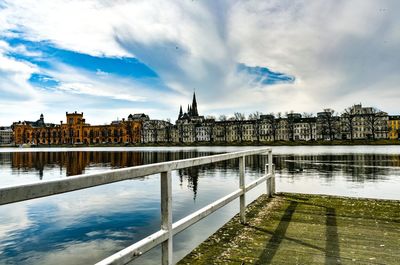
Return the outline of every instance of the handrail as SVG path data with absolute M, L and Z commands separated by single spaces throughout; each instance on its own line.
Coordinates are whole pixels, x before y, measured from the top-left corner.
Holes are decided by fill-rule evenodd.
M 275 192 L 275 186 L 274 173 L 272 161 L 272 148 L 262 148 L 258 149 L 207 156 L 152 164 L 112 170 L 104 172 L 79 175 L 60 180 L 53 180 L 30 184 L 1 188 L 0 191 L 0 205 L 22 201 L 69 192 L 125 180 L 161 173 L 160 184 L 161 182 L 161 217 L 162 221 L 160 230 L 99 262 L 95 265 L 118 264 L 126 264 L 142 254 L 160 244 L 162 245 L 162 265 L 168 265 L 173 264 L 172 255 L 172 244 L 173 236 L 219 209 L 235 199 L 240 197 L 240 222 L 246 223 L 245 212 L 245 197 L 246 193 L 266 180 L 267 185 L 266 189 L 269 196 L 272 196 Z M 233 159 L 239 158 L 239 189 L 238 189 L 172 224 L 172 212 L 171 171 L 175 170 Z M 268 153 L 268 163 L 265 168 L 265 175 L 245 186 L 245 157 L 257 154 L 265 154 Z
M 244 156 L 268 152 L 270 148 L 259 149 L 246 151 L 234 152 L 230 153 L 172 161 L 151 164 L 111 170 L 105 172 L 93 173 L 78 175 L 59 180 L 49 180 L 36 183 L 0 188 L 0 205 L 6 204 L 58 194 L 92 187 L 146 176 L 162 172 L 170 171 L 217 162 Z

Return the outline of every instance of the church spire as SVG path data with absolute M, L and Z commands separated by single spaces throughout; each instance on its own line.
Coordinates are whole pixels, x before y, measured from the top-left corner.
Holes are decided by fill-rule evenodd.
M 194 116 L 198 116 L 197 104 L 195 92 L 193 94 L 192 109 L 192 115 Z
M 183 114 L 182 105 L 180 105 L 180 109 L 178 119 L 182 118 Z

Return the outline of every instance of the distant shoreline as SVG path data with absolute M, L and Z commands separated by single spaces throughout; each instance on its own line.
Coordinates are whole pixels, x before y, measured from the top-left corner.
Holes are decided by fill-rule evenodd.
M 46 144 L 30 147 L 33 148 L 46 148 L 75 147 L 141 147 L 182 147 L 205 146 L 334 146 L 341 145 L 348 146 L 371 145 L 400 145 L 400 140 L 355 140 L 351 141 L 339 140 L 332 141 L 286 141 L 264 142 L 256 143 L 258 142 L 233 142 L 229 143 L 219 142 L 214 142 L 182 143 L 163 143 L 131 144 L 94 144 L 90 145 L 78 144 L 54 145 L 46 145 Z M 8 146 L 0 146 L 0 148 L 19 147 L 15 145 L 14 146 L 6 145 Z

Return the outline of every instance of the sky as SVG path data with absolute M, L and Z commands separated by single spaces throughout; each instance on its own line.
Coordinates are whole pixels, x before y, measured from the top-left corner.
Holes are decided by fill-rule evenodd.
M 340 113 L 345 108 L 357 103 L 378 108 L 392 114 L 400 113 L 399 105 L 400 93 L 400 1 L 394 0 L 267 0 L 185 0 L 179 1 L 157 0 L 39 0 L 0 0 L 0 125 L 10 125 L 13 121 L 37 120 L 42 112 L 46 122 L 58 123 L 65 118 L 65 112 L 83 112 L 87 122 L 94 124 L 104 124 L 127 117 L 130 113 L 147 113 L 154 119 L 177 119 L 180 104 L 185 108 L 190 103 L 195 90 L 200 115 L 231 115 L 235 112 L 251 113 L 257 111 L 264 113 L 293 111 L 315 113 L 329 107 Z

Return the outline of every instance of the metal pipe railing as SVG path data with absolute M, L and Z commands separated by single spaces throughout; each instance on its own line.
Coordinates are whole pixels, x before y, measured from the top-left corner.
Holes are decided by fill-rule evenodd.
M 97 263 L 96 265 L 117 264 L 126 264 L 161 243 L 162 248 L 162 265 L 173 265 L 173 236 L 199 221 L 227 204 L 237 198 L 240 197 L 240 220 L 242 224 L 246 222 L 245 210 L 246 208 L 246 193 L 263 182 L 267 183 L 266 192 L 268 196 L 272 196 L 275 192 L 275 181 L 274 170 L 272 162 L 272 152 L 271 148 L 264 148 L 254 150 L 235 152 L 223 154 L 166 162 L 120 169 L 112 170 L 106 172 L 80 175 L 61 180 L 46 181 L 38 183 L 2 188 L 0 190 L 0 205 L 38 198 L 92 187 L 145 176 L 160 173 L 161 195 L 161 230 L 158 231 L 122 250 Z M 172 224 L 172 188 L 171 171 L 184 168 L 196 166 L 228 160 L 239 158 L 239 188 L 231 193 L 187 216 Z M 265 167 L 265 175 L 247 185 L 245 183 L 245 156 L 268 153 L 268 163 Z

